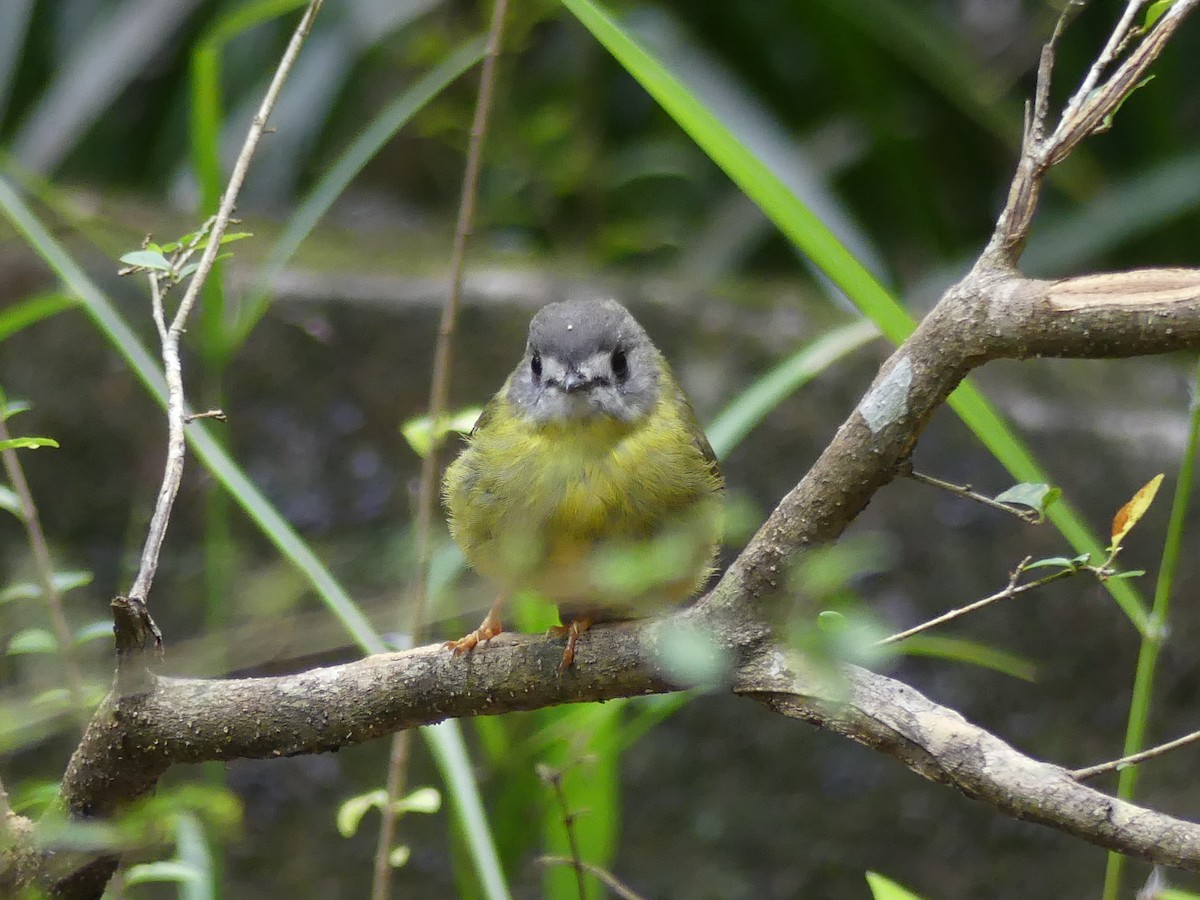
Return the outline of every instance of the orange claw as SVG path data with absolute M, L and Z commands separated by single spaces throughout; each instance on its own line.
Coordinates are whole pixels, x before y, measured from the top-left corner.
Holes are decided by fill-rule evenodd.
M 473 650 L 480 643 L 488 640 L 503 632 L 503 627 L 499 614 L 501 600 L 497 600 L 489 610 L 480 626 L 460 639 L 445 642 L 442 647 L 452 650 L 455 656 L 460 656 Z
M 547 632 L 548 636 L 567 636 L 567 643 L 558 670 L 560 675 L 573 665 L 575 657 L 577 643 L 580 636 L 589 629 L 595 620 L 589 617 L 574 619 L 567 625 L 552 626 Z

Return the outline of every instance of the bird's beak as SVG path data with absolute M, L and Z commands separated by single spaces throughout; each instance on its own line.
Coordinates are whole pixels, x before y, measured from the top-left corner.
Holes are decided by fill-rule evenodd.
M 562 378 L 561 383 L 561 387 L 564 393 L 570 394 L 575 393 L 588 387 L 591 383 L 591 379 L 586 377 L 574 369 L 568 369 Z

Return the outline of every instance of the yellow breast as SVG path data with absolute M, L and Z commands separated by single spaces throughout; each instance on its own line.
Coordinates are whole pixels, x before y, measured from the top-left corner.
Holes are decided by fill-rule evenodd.
M 677 600 L 695 591 L 707 576 L 719 533 L 719 498 L 722 482 L 694 438 L 694 425 L 683 418 L 690 410 L 676 408 L 672 391 L 663 391 L 665 398 L 645 421 L 632 424 L 606 419 L 535 425 L 502 409 L 492 414 L 446 473 L 445 490 L 451 529 L 472 566 L 507 590 L 531 588 L 556 601 L 603 598 L 608 602 L 629 601 L 654 592 Z M 640 567 L 648 577 L 630 577 L 627 570 Z

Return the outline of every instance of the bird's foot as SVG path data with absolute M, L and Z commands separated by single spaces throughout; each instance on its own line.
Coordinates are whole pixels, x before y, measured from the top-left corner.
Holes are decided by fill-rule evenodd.
M 473 650 L 478 644 L 489 640 L 502 632 L 503 628 L 498 612 L 498 603 L 490 609 L 480 626 L 460 639 L 445 642 L 442 647 L 452 650 L 455 656 L 460 656 Z
M 553 626 L 548 630 L 547 635 L 556 637 L 567 636 L 567 643 L 558 670 L 560 675 L 573 665 L 576 652 L 576 647 L 579 637 L 591 627 L 593 620 L 589 618 L 582 619 L 574 619 L 566 625 Z

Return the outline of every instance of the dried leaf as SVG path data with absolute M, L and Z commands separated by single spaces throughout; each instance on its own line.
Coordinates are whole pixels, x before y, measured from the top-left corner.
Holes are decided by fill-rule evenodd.
M 1120 547 L 1125 537 L 1144 515 L 1152 503 L 1164 477 L 1161 472 L 1135 493 L 1131 500 L 1124 505 L 1116 514 L 1112 523 L 1112 541 L 1109 548 L 1114 550 Z

